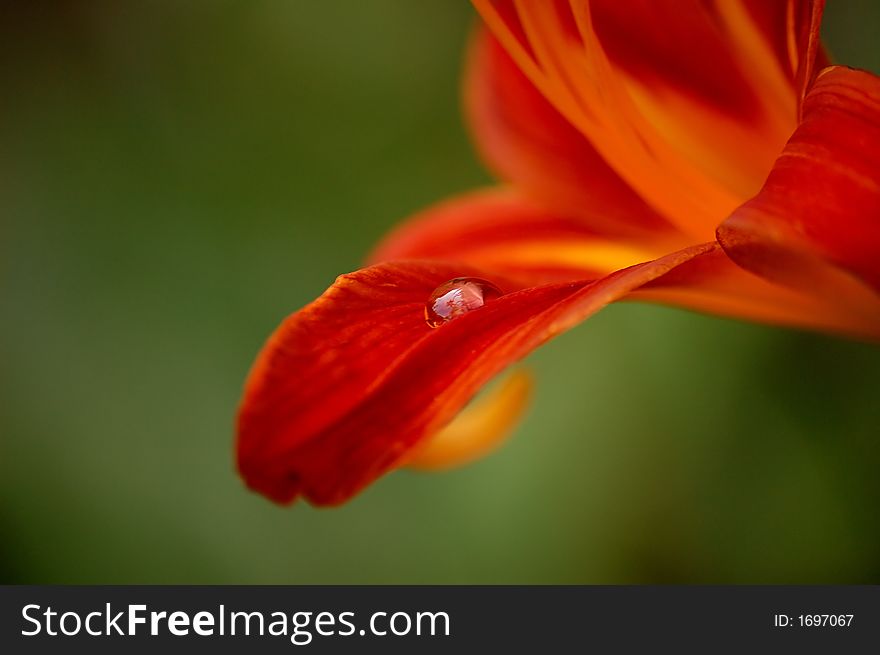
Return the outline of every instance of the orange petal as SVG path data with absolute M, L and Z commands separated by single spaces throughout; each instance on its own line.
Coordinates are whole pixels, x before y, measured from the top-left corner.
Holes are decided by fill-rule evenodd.
M 750 123 L 760 113 L 787 107 L 788 120 L 792 120 L 791 103 L 804 95 L 807 83 L 812 80 L 814 64 L 828 61 L 819 41 L 819 31 L 825 0 L 625 0 L 592 0 L 590 4 L 598 36 L 613 62 L 628 74 L 647 83 L 688 95 L 718 110 Z M 778 107 L 763 106 L 774 94 Z
M 246 383 L 238 421 L 238 461 L 241 472 L 250 486 L 281 502 L 291 500 L 298 493 L 299 485 L 290 464 L 282 459 L 327 431 L 371 394 L 406 353 L 431 334 L 424 320 L 424 305 L 430 293 L 443 281 L 469 273 L 460 267 L 445 265 L 388 265 L 341 276 L 320 298 L 287 319 L 270 338 L 255 361 Z
M 546 283 L 597 279 L 617 270 L 662 256 L 663 252 L 626 241 L 615 241 L 596 235 L 580 221 L 559 216 L 537 205 L 514 190 L 499 188 L 474 192 L 444 201 L 417 214 L 390 234 L 371 257 L 370 262 L 405 259 L 428 259 L 459 263 L 486 272 L 493 279 L 502 279 L 507 291 Z M 835 306 L 813 294 L 790 289 L 768 281 L 735 265 L 721 251 L 697 259 L 663 280 L 677 276 L 688 283 L 657 289 L 649 285 L 633 295 L 637 298 L 681 306 L 706 312 L 778 325 L 794 326 L 860 337 L 873 335 L 874 327 L 858 316 L 840 312 Z
M 631 298 L 684 307 L 711 314 L 743 319 L 774 325 L 800 328 L 836 334 L 860 339 L 873 340 L 880 338 L 880 325 L 860 310 L 852 311 L 843 308 L 836 302 L 810 292 L 779 285 L 737 266 L 723 251 L 717 250 L 685 264 L 663 277 L 659 284 L 649 283 L 631 294 Z
M 587 139 L 615 172 L 668 221 L 695 238 L 707 238 L 719 221 L 760 188 L 763 177 L 795 125 L 798 94 L 792 71 L 775 56 L 777 44 L 766 40 L 774 25 L 753 4 L 729 0 L 683 8 L 681 2 L 614 0 L 591 2 L 530 2 L 526 0 L 474 0 L 480 14 L 534 86 Z M 779 36 L 804 63 L 811 58 L 791 36 L 799 23 L 792 18 L 790 28 Z
M 399 259 L 429 259 L 461 262 L 510 281 L 516 288 L 553 282 L 599 278 L 615 270 L 657 258 L 671 249 L 657 244 L 647 247 L 633 241 L 615 240 L 599 235 L 581 220 L 566 217 L 545 208 L 513 189 L 495 188 L 468 193 L 439 203 L 420 212 L 403 223 L 384 239 L 369 258 L 370 263 Z
M 248 380 L 239 414 L 237 447 L 239 471 L 249 486 L 277 502 L 287 503 L 302 495 L 318 505 L 339 504 L 388 471 L 404 463 L 418 447 L 447 424 L 490 378 L 552 337 L 563 332 L 607 304 L 691 261 L 716 251 L 717 243 L 697 246 L 614 273 L 598 281 L 552 284 L 510 293 L 433 330 L 424 325 L 424 300 L 435 286 L 452 277 L 476 273 L 447 265 L 413 262 L 388 262 L 343 276 L 317 301 L 286 319 L 259 355 Z
M 646 204 L 616 172 L 612 170 L 587 139 L 530 82 L 495 38 L 484 29 L 474 35 L 469 52 L 465 83 L 465 100 L 467 113 L 474 140 L 487 164 L 500 176 L 556 213 L 577 218 L 593 231 L 610 236 L 633 237 L 656 243 L 679 234 L 674 227 Z
M 803 120 L 775 165 L 760 194 L 740 208 L 718 228 L 718 238 L 729 255 L 741 266 L 775 281 L 820 297 L 847 313 L 858 314 L 880 326 L 880 132 L 880 78 L 864 71 L 833 67 L 821 72 L 803 104 Z
M 742 198 L 752 195 L 760 187 L 763 177 L 795 124 L 797 95 L 791 76 L 776 59 L 772 43 L 748 10 L 749 3 L 732 0 L 709 2 L 702 0 L 593 0 L 591 4 L 595 33 L 641 111 L 655 129 L 700 168 Z M 784 33 L 777 39 L 786 45 Z

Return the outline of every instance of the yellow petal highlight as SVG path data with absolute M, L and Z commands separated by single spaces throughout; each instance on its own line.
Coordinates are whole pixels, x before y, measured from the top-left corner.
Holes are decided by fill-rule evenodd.
M 492 452 L 507 438 L 522 417 L 531 397 L 534 384 L 532 375 L 520 369 L 513 373 L 464 410 L 450 423 L 436 434 L 407 461 L 406 466 L 413 469 L 428 471 L 440 471 L 465 465 Z
M 628 244 L 597 240 L 593 241 L 570 239 L 566 241 L 537 239 L 526 243 L 504 244 L 480 252 L 479 263 L 484 265 L 533 266 L 555 266 L 601 272 L 605 274 L 660 257 L 663 253 L 659 249 L 638 247 Z

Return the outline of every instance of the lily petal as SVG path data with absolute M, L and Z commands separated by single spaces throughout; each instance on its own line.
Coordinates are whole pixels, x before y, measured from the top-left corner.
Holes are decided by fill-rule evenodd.
M 658 246 L 648 247 L 630 240 L 616 240 L 597 234 L 581 221 L 554 214 L 513 189 L 496 188 L 477 191 L 444 201 L 419 213 L 403 223 L 384 240 L 370 258 L 370 263 L 406 259 L 428 259 L 458 263 L 481 271 L 490 279 L 504 279 L 507 291 L 549 283 L 597 279 L 617 270 L 660 257 L 665 253 Z M 808 291 L 799 291 L 771 282 L 736 265 L 719 250 L 681 268 L 663 279 L 678 275 L 683 283 L 655 288 L 650 285 L 634 293 L 632 297 L 712 313 L 772 324 L 832 332 L 863 338 L 874 333 L 875 326 L 859 315 L 848 312 Z
M 786 122 L 792 119 L 791 102 L 802 98 L 813 76 L 814 64 L 827 65 L 827 58 L 819 40 L 819 32 L 825 1 L 821 0 L 627 0 L 590 0 L 598 35 L 614 64 L 629 74 L 650 84 L 668 88 L 749 122 L 762 112 L 782 111 Z
M 825 69 L 817 78 L 803 105 L 803 120 L 781 154 L 760 193 L 732 214 L 718 229 L 718 239 L 730 257 L 740 265 L 767 278 L 821 297 L 844 311 L 860 314 L 880 327 L 880 150 L 880 78 L 870 73 L 839 67 Z
M 630 4 L 610 1 L 533 2 L 514 0 L 474 0 L 484 20 L 536 89 L 587 139 L 612 169 L 653 208 L 694 239 L 706 238 L 720 220 L 757 191 L 764 176 L 796 123 L 798 92 L 789 61 L 786 68 L 775 54 L 781 46 L 805 64 L 815 53 L 793 35 L 803 11 L 792 12 L 789 29 L 777 36 L 784 44 L 770 43 L 766 37 L 777 32 L 775 23 L 748 1 L 696 2 L 689 10 L 677 2 L 643 2 L 637 10 Z M 525 117 L 516 123 L 529 124 Z
M 247 485 L 279 503 L 289 503 L 301 495 L 318 505 L 339 504 L 388 471 L 405 463 L 417 447 L 449 423 L 479 389 L 503 369 L 604 306 L 648 282 L 655 281 L 686 262 L 717 250 L 715 242 L 694 247 L 620 271 L 599 280 L 546 285 L 509 293 L 432 331 L 424 322 L 424 301 L 437 285 L 453 277 L 478 273 L 435 263 L 390 261 L 340 277 L 321 298 L 288 318 L 269 340 L 250 373 L 239 413 L 237 449 L 239 470 Z
M 291 500 L 298 492 L 300 482 L 283 458 L 325 432 L 355 408 L 380 385 L 389 372 L 415 346 L 430 335 L 424 317 L 424 304 L 437 284 L 470 271 L 447 265 L 410 265 L 386 264 L 341 276 L 319 299 L 287 318 L 270 338 L 255 361 L 247 380 L 238 419 L 238 466 L 249 485 L 279 502 Z
M 461 195 L 439 203 L 420 212 L 406 220 L 383 240 L 368 259 L 369 263 L 405 259 L 426 259 L 460 262 L 508 280 L 516 288 L 563 281 L 595 279 L 622 268 L 660 257 L 672 250 L 656 243 L 647 246 L 633 240 L 613 239 L 600 234 L 580 220 L 559 214 L 540 205 L 516 190 L 507 188 L 490 188 Z
M 655 243 L 681 236 L 680 232 L 642 199 L 606 162 L 584 135 L 550 103 L 524 74 L 494 36 L 485 30 L 477 30 L 469 48 L 464 91 L 465 107 L 474 142 L 486 163 L 496 174 L 556 213 L 577 218 L 593 231 L 600 234 L 633 238 Z
M 341 277 L 320 299 L 288 318 L 265 345 L 248 379 L 238 419 L 238 463 L 241 476 L 251 488 L 282 504 L 302 496 L 318 506 L 339 504 L 388 471 L 408 463 L 448 424 L 487 381 L 551 338 L 567 330 L 611 302 L 649 285 L 653 291 L 687 288 L 707 273 L 699 260 L 724 261 L 715 242 L 696 246 L 613 273 L 599 280 L 551 284 L 512 292 L 433 330 L 424 323 L 424 301 L 435 287 L 451 277 L 480 274 L 460 267 L 427 262 L 387 262 Z M 495 417 L 500 424 L 510 414 L 509 410 Z M 459 451 L 466 456 L 484 445 Z

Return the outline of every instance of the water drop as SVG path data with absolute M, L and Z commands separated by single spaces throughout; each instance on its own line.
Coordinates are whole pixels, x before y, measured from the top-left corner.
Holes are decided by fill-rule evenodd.
M 431 294 L 425 306 L 425 315 L 426 321 L 430 327 L 436 328 L 454 318 L 479 308 L 488 302 L 504 295 L 499 288 L 487 280 L 471 277 L 461 277 L 452 279 L 437 287 Z

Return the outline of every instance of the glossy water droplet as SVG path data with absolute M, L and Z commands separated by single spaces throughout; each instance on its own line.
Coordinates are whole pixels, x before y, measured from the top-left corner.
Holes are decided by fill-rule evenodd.
M 504 295 L 499 288 L 487 280 L 471 277 L 454 278 L 437 287 L 431 294 L 425 306 L 425 315 L 426 321 L 430 327 L 436 328 L 454 318 L 479 308 L 488 302 Z

